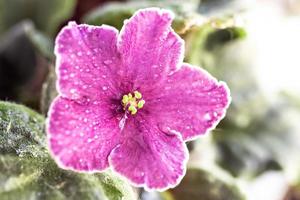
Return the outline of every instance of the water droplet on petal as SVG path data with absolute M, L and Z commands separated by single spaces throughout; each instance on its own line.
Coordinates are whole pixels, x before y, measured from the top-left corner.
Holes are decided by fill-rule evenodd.
M 70 93 L 74 94 L 76 91 L 73 87 L 71 90 L 70 88 Z
M 108 65 L 112 63 L 112 60 L 106 60 L 105 59 L 104 64 Z
M 103 86 L 102 88 L 105 92 L 108 88 L 107 86 Z
M 204 120 L 208 121 L 212 119 L 212 118 L 211 114 L 207 112 L 204 116 Z

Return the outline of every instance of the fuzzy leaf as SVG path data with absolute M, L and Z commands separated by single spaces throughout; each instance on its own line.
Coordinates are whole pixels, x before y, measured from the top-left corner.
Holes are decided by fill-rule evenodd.
M 0 192 L 1 200 L 7 200 L 16 199 L 20 200 L 35 199 L 50 199 L 61 200 L 68 199 L 107 200 L 117 200 L 121 199 L 128 200 L 132 200 L 136 199 L 135 194 L 132 188 L 128 183 L 109 171 L 104 173 L 90 174 L 84 174 L 60 169 L 52 159 L 47 152 L 46 137 L 44 130 L 44 118 L 40 115 L 24 106 L 6 102 L 0 102 Z
M 44 118 L 37 113 L 29 109 L 24 106 L 11 103 L 7 102 L 0 102 L 0 151 L 1 155 L 12 154 L 20 157 L 43 158 L 48 157 L 46 149 L 46 145 L 44 129 Z

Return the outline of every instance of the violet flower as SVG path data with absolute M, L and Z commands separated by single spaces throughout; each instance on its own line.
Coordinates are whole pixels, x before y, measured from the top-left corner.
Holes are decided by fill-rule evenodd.
M 124 25 L 120 33 L 115 28 L 104 25 L 100 26 L 78 25 L 72 21 L 57 35 L 55 53 L 57 57 L 56 70 L 58 76 L 57 87 L 59 95 L 53 102 L 49 111 L 49 117 L 47 126 L 49 149 L 53 157 L 61 168 L 84 172 L 98 172 L 106 169 L 110 166 L 118 173 L 130 180 L 135 186 L 142 186 L 149 190 L 154 189 L 163 190 L 176 186 L 185 174 L 188 157 L 188 152 L 185 142 L 204 134 L 213 128 L 224 116 L 230 100 L 229 91 L 225 83 L 219 82 L 205 71 L 199 68 L 183 63 L 184 47 L 184 42 L 171 28 L 173 14 L 166 10 L 155 8 L 138 10 Z

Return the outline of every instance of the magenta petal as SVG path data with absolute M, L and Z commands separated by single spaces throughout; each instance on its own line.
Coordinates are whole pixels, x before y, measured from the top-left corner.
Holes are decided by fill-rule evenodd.
M 57 57 L 57 63 L 56 63 L 58 78 L 58 90 L 62 96 L 73 99 L 77 99 L 83 96 L 86 97 L 96 98 L 106 96 L 107 93 L 115 90 L 116 71 L 119 67 L 120 63 L 116 45 L 118 32 L 115 28 L 108 26 L 99 26 L 99 27 L 87 25 L 78 25 L 74 22 L 71 22 L 61 30 L 56 39 L 55 53 Z
M 49 113 L 49 118 L 47 130 L 48 134 L 48 142 L 51 153 L 57 162 L 62 168 L 80 171 L 97 171 L 102 170 L 108 167 L 108 156 L 113 148 L 119 143 L 120 130 L 117 119 L 111 116 L 110 112 L 104 104 L 100 105 L 95 105 L 91 104 L 87 105 L 82 105 L 72 100 L 69 100 L 62 97 L 57 97 L 52 104 Z
M 164 190 L 168 188 L 176 186 L 185 174 L 185 168 L 188 157 L 187 149 L 185 144 L 182 140 L 180 135 L 172 134 L 174 135 L 167 135 L 160 130 L 155 121 L 147 121 L 132 118 L 126 122 L 125 128 L 122 132 L 123 137 L 120 145 L 113 150 L 110 156 L 110 163 L 114 170 L 126 177 L 135 185 L 144 187 L 149 190 L 154 189 Z
M 137 11 L 124 25 L 120 34 L 118 44 L 119 50 L 122 57 L 124 74 L 124 79 L 132 81 L 135 89 L 140 87 L 147 86 L 146 89 L 155 84 L 159 84 L 159 82 L 166 74 L 175 69 L 182 64 L 184 49 L 183 41 L 171 28 L 171 23 L 173 19 L 173 14 L 169 11 L 156 8 L 149 8 Z
M 194 137 L 204 134 L 209 130 L 215 127 L 218 123 L 225 115 L 226 110 L 230 102 L 230 95 L 227 86 L 224 82 L 219 82 L 205 71 L 199 68 L 184 64 L 179 70 L 167 77 L 167 81 L 153 93 L 153 98 L 147 101 L 148 109 L 153 118 L 156 118 L 159 123 L 162 130 L 167 133 L 178 132 L 182 134 L 184 141 L 194 139 Z

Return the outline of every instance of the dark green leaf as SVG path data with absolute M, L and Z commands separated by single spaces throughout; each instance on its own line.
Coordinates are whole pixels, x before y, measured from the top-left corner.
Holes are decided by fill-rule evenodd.
M 58 26 L 71 16 L 76 2 L 75 0 L 14 0 L 0 0 L 0 33 L 5 31 L 15 24 L 25 19 L 31 19 L 34 23 L 38 29 L 52 35 L 56 33 Z
M 290 173 L 295 174 L 296 170 L 300 169 L 298 154 L 300 148 L 299 135 L 297 130 L 300 117 L 300 109 L 290 104 L 288 99 L 281 99 L 266 109 L 263 109 L 258 105 L 252 109 L 257 110 L 261 109 L 265 111 L 260 115 L 253 115 L 250 110 L 244 114 L 249 118 L 233 121 L 235 120 L 228 118 L 221 124 L 219 132 L 214 135 L 219 149 L 220 157 L 219 161 L 222 166 L 236 176 L 240 176 L 253 177 L 267 170 L 277 170 L 282 169 Z M 244 119 L 248 123 L 243 123 Z
M 20 200 L 35 199 L 40 200 L 49 199 L 62 200 L 66 199 L 83 200 L 118 200 L 122 199 L 127 200 L 132 200 L 137 199 L 132 188 L 128 183 L 109 171 L 104 173 L 90 174 L 86 174 L 63 170 L 58 167 L 50 157 L 47 151 L 46 138 L 44 130 L 44 118 L 40 115 L 24 106 L 6 102 L 0 102 L 0 192 L 1 200 L 9 200 L 16 199 Z
M 233 184 L 221 179 L 222 178 L 217 177 L 209 172 L 201 169 L 188 169 L 186 174 L 182 181 L 178 186 L 173 189 L 169 190 L 166 195 L 168 200 L 199 200 L 239 200 L 243 200 L 245 199 L 241 193 L 240 193 L 238 188 Z
M 48 157 L 46 149 L 46 145 L 44 129 L 44 118 L 37 113 L 29 109 L 24 106 L 11 103 L 7 102 L 0 102 L 0 151 L 1 155 L 12 154 L 21 157 L 43 158 Z
M 181 33 L 185 32 L 189 28 L 195 23 L 195 18 L 199 17 L 194 13 L 197 9 L 199 2 L 198 0 L 192 0 L 188 1 L 183 4 L 181 0 L 167 0 L 165 1 L 135 1 L 124 3 L 109 3 L 102 7 L 100 7 L 89 13 L 84 17 L 83 21 L 89 24 L 100 25 L 105 24 L 113 26 L 120 30 L 123 25 L 123 20 L 130 18 L 133 13 L 137 10 L 142 8 L 153 7 L 159 7 L 168 9 L 172 10 L 175 14 L 175 19 L 173 23 L 173 27 L 177 33 Z

